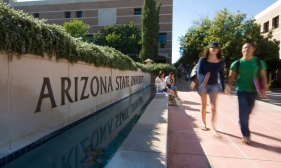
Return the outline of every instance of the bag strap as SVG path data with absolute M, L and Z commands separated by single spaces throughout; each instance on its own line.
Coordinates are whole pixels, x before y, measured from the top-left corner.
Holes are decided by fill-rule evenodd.
M 256 61 L 258 68 L 258 73 L 257 75 L 260 79 L 260 73 L 262 65 L 261 64 L 261 60 L 257 57 L 256 56 Z
M 236 60 L 236 71 L 238 74 L 238 72 L 240 65 L 240 59 L 238 60 Z M 261 62 L 259 58 L 257 57 L 256 56 L 256 60 L 259 70 L 261 67 Z
M 240 59 L 239 59 L 237 60 L 236 61 L 236 73 L 238 74 L 239 69 L 240 65 Z
M 256 61 L 260 72 L 261 67 L 261 63 L 260 59 L 256 57 Z
M 238 60 L 236 60 L 236 73 L 238 74 L 239 69 L 240 65 L 240 59 Z M 257 56 L 256 58 L 256 62 L 258 66 L 259 72 L 261 68 L 261 62 L 259 58 Z
M 235 66 L 236 72 L 236 78 L 235 76 L 236 80 L 238 77 L 238 73 L 240 65 L 240 59 L 236 60 L 236 68 Z

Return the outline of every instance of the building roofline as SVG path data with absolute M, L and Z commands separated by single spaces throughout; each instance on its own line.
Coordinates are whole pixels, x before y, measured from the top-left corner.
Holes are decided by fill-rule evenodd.
M 281 7 L 281 0 L 278 0 L 271 5 L 262 11 L 253 18 L 257 19 L 263 16 L 270 11 L 274 9 L 280 5 Z
M 38 0 L 22 1 L 8 0 L 10 5 L 14 7 L 32 6 L 43 5 L 47 5 L 64 4 L 69 4 L 80 3 L 95 2 L 99 2 L 114 1 L 118 1 L 116 0 L 93 0 L 95 1 L 91 0 L 78 0 L 80 1 L 76 0 Z

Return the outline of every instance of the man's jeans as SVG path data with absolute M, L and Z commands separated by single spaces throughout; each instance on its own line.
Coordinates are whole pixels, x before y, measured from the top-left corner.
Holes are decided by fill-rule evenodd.
M 248 137 L 250 136 L 249 123 L 249 116 L 252 111 L 254 107 L 255 102 L 257 95 L 257 93 L 248 92 L 238 91 L 237 91 L 239 107 L 239 114 L 240 126 L 243 137 Z

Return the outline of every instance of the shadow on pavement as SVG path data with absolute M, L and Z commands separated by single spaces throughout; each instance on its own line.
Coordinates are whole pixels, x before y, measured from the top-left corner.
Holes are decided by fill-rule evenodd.
M 250 132 L 253 134 L 267 138 L 281 142 L 281 139 L 276 138 L 271 136 L 260 133 L 256 132 Z
M 281 149 L 280 147 L 272 146 L 264 144 L 254 141 L 251 141 L 253 142 L 249 145 L 256 148 L 260 148 L 270 151 L 275 152 L 280 154 L 281 153 Z M 237 139 L 241 139 L 241 137 L 228 133 L 223 132 L 219 131 L 217 131 L 221 134 L 229 136 Z M 260 134 L 258 132 L 258 134 L 254 132 L 251 133 L 258 135 Z M 272 137 L 270 138 L 274 139 L 276 138 Z M 280 139 L 277 140 L 280 141 Z M 261 135 L 263 135 L 262 133 Z
M 182 102 L 183 104 L 194 105 L 202 105 L 199 103 L 188 101 L 183 100 Z
M 185 167 L 191 167 L 210 168 L 211 166 L 209 161 L 201 145 L 201 139 L 194 130 L 199 128 L 195 123 L 195 119 L 187 114 L 191 112 L 197 112 L 201 110 L 188 107 L 188 104 L 193 102 L 182 101 L 182 105 L 178 106 L 169 106 L 168 123 L 168 168 Z

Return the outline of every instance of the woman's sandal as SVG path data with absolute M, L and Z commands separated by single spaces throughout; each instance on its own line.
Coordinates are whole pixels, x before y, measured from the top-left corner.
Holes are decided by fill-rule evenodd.
M 201 125 L 201 130 L 206 131 L 210 130 L 209 129 L 209 127 L 208 129 L 205 125 Z

